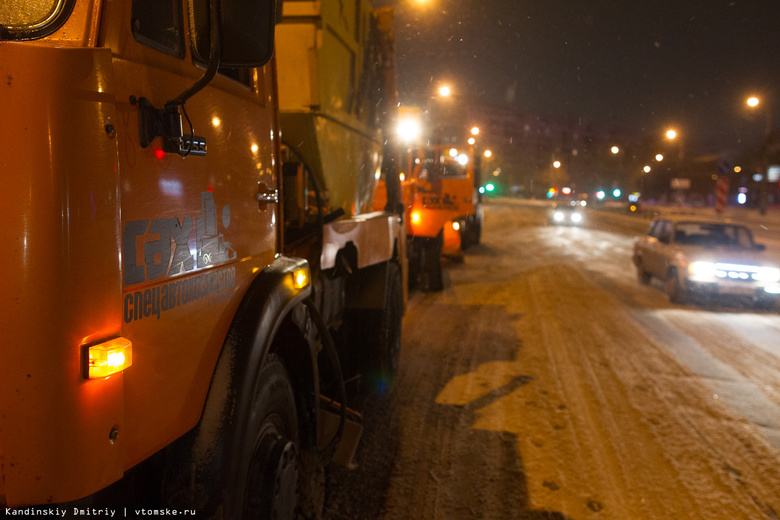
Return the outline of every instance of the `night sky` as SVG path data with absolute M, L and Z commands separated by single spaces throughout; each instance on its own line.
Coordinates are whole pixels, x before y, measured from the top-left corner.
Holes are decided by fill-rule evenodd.
M 449 83 L 464 102 L 471 100 L 514 108 L 529 114 L 558 118 L 571 118 L 615 130 L 643 134 L 660 134 L 671 125 L 686 136 L 686 148 L 703 153 L 755 146 L 763 140 L 765 124 L 764 108 L 748 110 L 745 101 L 750 94 L 774 101 L 775 115 L 780 112 L 780 0 L 705 0 L 691 1 L 651 0 L 597 1 L 575 0 L 429 0 L 374 0 L 375 6 L 388 5 L 395 7 L 399 72 L 399 91 L 402 103 L 413 104 L 434 92 L 439 83 Z M 773 116 L 774 122 L 780 126 L 780 116 Z

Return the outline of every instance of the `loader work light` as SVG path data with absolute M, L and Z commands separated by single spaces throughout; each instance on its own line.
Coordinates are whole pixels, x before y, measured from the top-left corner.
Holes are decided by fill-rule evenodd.
M 89 379 L 94 379 L 106 377 L 115 373 L 120 372 L 132 365 L 132 342 L 126 338 L 118 337 L 99 344 L 88 347 L 87 352 L 87 372 L 86 377 Z

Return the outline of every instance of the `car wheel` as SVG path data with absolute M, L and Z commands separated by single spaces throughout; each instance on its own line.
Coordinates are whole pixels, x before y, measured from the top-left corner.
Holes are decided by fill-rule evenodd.
M 673 269 L 668 273 L 665 284 L 665 288 L 669 298 L 670 302 L 677 304 L 686 304 L 688 301 L 688 296 L 687 291 L 683 286 L 680 281 L 676 271 Z
M 636 265 L 637 270 L 638 280 L 641 285 L 647 285 L 650 283 L 652 276 L 649 272 L 645 271 L 641 259 L 638 259 Z

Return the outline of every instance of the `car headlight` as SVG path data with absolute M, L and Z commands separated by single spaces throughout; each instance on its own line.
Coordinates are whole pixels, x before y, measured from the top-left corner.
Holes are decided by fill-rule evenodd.
M 780 281 L 780 269 L 772 267 L 761 267 L 753 274 L 753 278 L 758 281 L 765 282 L 776 282 Z
M 716 266 L 713 262 L 701 261 L 696 261 L 689 264 L 688 269 L 690 274 L 698 278 L 714 278 L 716 274 Z
M 571 217 L 571 220 L 574 222 L 581 222 L 582 220 L 582 215 L 578 213 L 573 213 Z
M 555 212 L 553 216 L 554 220 L 559 221 L 563 221 L 564 219 L 564 214 L 561 212 Z

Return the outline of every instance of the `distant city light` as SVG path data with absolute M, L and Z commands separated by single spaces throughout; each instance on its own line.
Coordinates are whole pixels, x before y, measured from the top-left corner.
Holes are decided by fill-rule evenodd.
M 556 168 L 560 168 L 561 164 L 561 162 L 556 160 L 556 161 L 553 162 L 553 167 Z
M 475 136 L 479 134 L 480 130 L 479 128 L 475 126 L 471 130 L 471 134 Z
M 601 191 L 596 192 L 596 197 L 600 200 L 604 199 L 606 195 L 606 193 L 605 192 L 600 190 Z
M 612 193 L 613 197 L 618 198 L 620 197 L 622 192 L 621 191 L 620 189 L 614 189 Z
M 646 166 L 648 165 L 644 166 L 643 170 L 645 173 L 649 173 L 651 170 L 650 166 Z
M 663 161 L 664 157 L 662 154 L 658 154 L 655 156 L 655 160 L 658 162 L 659 162 Z
M 464 166 L 468 164 L 469 160 L 468 156 L 465 154 L 461 154 L 459 155 L 458 155 L 456 160 L 460 165 Z
M 468 139 L 468 144 L 473 145 L 474 145 L 476 141 L 475 138 L 472 137 Z

